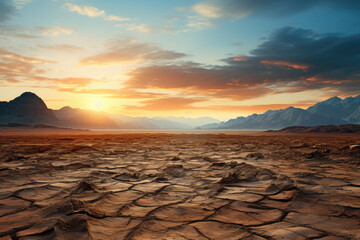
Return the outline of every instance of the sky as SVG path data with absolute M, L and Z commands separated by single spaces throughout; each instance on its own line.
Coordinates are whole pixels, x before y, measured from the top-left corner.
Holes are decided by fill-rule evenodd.
M 210 116 L 221 120 L 293 106 L 304 108 L 333 96 L 346 97 L 360 94 L 360 1 L 354 0 L 151 0 L 0 0 L 0 101 L 8 101 L 27 91 L 34 92 L 44 100 L 49 108 L 57 109 L 67 106 L 133 116 L 178 116 L 193 117 Z

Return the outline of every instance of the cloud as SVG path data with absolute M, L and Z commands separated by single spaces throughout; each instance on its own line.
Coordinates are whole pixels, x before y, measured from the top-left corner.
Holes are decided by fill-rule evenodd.
M 36 29 L 43 35 L 50 36 L 67 35 L 71 35 L 74 31 L 73 29 L 60 26 L 56 26 L 51 28 L 41 27 L 37 27 Z
M 220 18 L 222 15 L 221 10 L 222 10 L 220 6 L 217 6 L 214 4 L 203 2 L 201 3 L 196 4 L 192 7 L 193 9 L 193 10 L 203 16 L 210 18 Z
M 143 24 L 138 25 L 134 24 L 128 24 L 126 29 L 128 30 L 135 31 L 143 32 L 147 33 L 152 31 L 152 29 L 149 25 Z
M 177 29 L 173 27 L 169 26 L 166 26 L 162 27 L 162 32 L 167 33 L 176 34 L 181 33 L 188 32 L 191 30 L 189 29 Z
M 187 27 L 197 29 L 195 30 L 200 30 L 211 27 L 215 26 L 215 24 L 207 19 L 207 18 L 196 16 L 190 16 L 188 17 L 189 21 L 187 24 Z
M 85 15 L 90 17 L 94 17 L 105 16 L 105 11 L 103 10 L 99 10 L 98 8 L 88 5 L 82 7 L 74 4 L 69 3 L 65 3 L 65 6 L 67 6 L 70 12 L 76 12 L 82 15 Z
M 74 85 L 80 87 L 84 87 L 91 83 L 97 81 L 91 78 L 79 78 L 75 77 L 63 78 L 54 78 L 37 76 L 33 76 L 29 79 L 32 81 L 45 82 L 49 83 L 53 83 L 65 85 Z
M 40 58 L 29 57 L 23 56 L 19 54 L 5 50 L 1 48 L 0 49 L 0 57 L 3 62 L 12 62 L 10 61 L 27 63 L 36 64 L 44 64 L 51 63 L 55 63 L 57 62 L 42 59 Z
M 186 91 L 190 94 L 196 94 L 221 98 L 228 98 L 238 100 L 243 100 L 263 96 L 272 92 L 272 90 L 258 85 L 262 83 L 249 83 L 250 76 L 243 84 L 234 79 L 238 77 L 236 70 L 231 67 L 218 67 L 214 66 L 209 68 L 197 65 L 186 64 L 184 65 L 176 65 L 150 66 L 139 68 L 127 74 L 131 78 L 124 83 L 126 87 L 138 89 L 163 89 L 175 91 Z
M 55 62 L 46 60 L 39 58 L 28 57 L 12 52 L 0 48 L 0 80 L 8 82 L 18 82 L 22 80 L 27 80 L 32 78 L 32 76 L 42 71 L 42 70 L 38 68 L 40 65 L 47 64 L 53 64 L 57 62 Z
M 196 4 L 192 6 L 192 10 L 203 16 L 210 18 L 242 18 L 251 15 L 259 15 L 276 16 L 276 17 L 295 14 L 313 7 L 317 6 L 339 8 L 356 9 L 360 9 L 360 2 L 357 0 L 317 0 L 288 0 L 286 1 L 280 0 L 208 0 Z
M 131 105 L 126 105 L 125 104 L 124 109 L 129 110 L 136 110 L 155 111 L 168 111 L 177 110 L 192 109 L 197 108 L 191 105 L 195 103 L 204 101 L 205 100 L 198 99 L 194 99 L 178 97 L 165 97 L 163 98 L 146 100 L 140 102 L 141 106 L 135 105 L 137 106 Z
M 125 83 L 128 87 L 137 88 L 149 88 L 172 89 L 197 89 L 212 90 L 222 88 L 225 86 L 226 76 L 222 76 L 223 71 L 219 69 L 194 66 L 190 66 L 191 63 L 184 65 L 157 65 L 142 67 L 135 70 L 129 73 L 130 80 Z
M 11 0 L 1 0 L 0 3 L 0 23 L 8 20 L 14 14 L 16 9 L 15 8 L 13 5 Z
M 284 27 L 275 31 L 247 56 L 236 54 L 232 57 L 222 60 L 227 64 L 219 66 L 205 66 L 193 63 L 183 64 L 162 64 L 140 67 L 128 73 L 129 78 L 125 83 L 126 87 L 138 89 L 158 89 L 176 91 L 182 90 L 201 96 L 211 96 L 221 98 L 229 98 L 235 100 L 243 100 L 276 93 L 289 93 L 315 90 L 347 92 L 351 93 L 360 89 L 360 34 L 347 36 L 336 34 L 319 34 L 310 30 L 288 27 Z
M 58 78 L 44 77 L 40 75 L 46 73 L 46 71 L 40 68 L 42 66 L 46 64 L 54 64 L 58 62 L 56 62 L 47 60 L 39 58 L 29 57 L 25 56 L 12 52 L 0 48 L 0 81 L 3 82 L 13 83 L 36 82 L 47 83 L 59 85 L 68 85 L 73 86 L 84 87 L 91 83 L 95 82 L 96 80 L 89 78 L 82 78 L 72 77 Z
M 58 88 L 58 91 L 65 92 L 67 92 L 79 94 L 89 94 L 104 95 L 109 98 L 126 99 L 142 99 L 155 98 L 164 96 L 165 95 L 159 93 L 145 92 L 138 91 L 131 89 L 88 89 L 68 88 Z
M 269 88 L 267 88 L 263 86 L 244 86 L 240 87 L 227 89 L 219 89 L 219 90 L 208 93 L 201 91 L 197 93 L 204 94 L 206 94 L 213 97 L 220 98 L 225 98 L 237 101 L 239 101 L 257 98 L 268 95 L 269 94 L 273 94 L 277 92 Z
M 360 48 L 358 47 L 360 43 L 360 34 L 345 36 L 337 34 L 319 34 L 310 30 L 288 27 L 284 27 L 276 31 L 259 46 L 250 53 L 253 55 L 252 59 L 261 59 L 261 61 L 266 61 L 276 63 L 283 63 L 278 67 L 286 68 L 290 68 L 290 72 L 295 72 L 295 70 L 304 70 L 299 72 L 297 79 L 301 79 L 312 82 L 356 80 L 359 79 L 360 67 Z M 229 58 L 228 62 L 233 62 Z
M 80 51 L 84 49 L 84 48 L 78 46 L 66 44 L 58 44 L 54 45 L 37 45 L 37 47 L 48 50 L 57 51 L 67 52 L 71 52 Z
M 19 9 L 23 8 L 23 6 L 27 4 L 32 2 L 32 0 L 14 0 L 15 3 L 17 8 Z
M 118 16 L 114 15 L 110 15 L 108 16 L 105 11 L 106 10 L 101 10 L 93 6 L 89 5 L 81 6 L 70 3 L 66 3 L 63 5 L 67 7 L 69 11 L 73 12 L 77 12 L 78 14 L 87 16 L 92 18 L 101 17 L 105 20 L 110 21 L 127 21 L 132 20 L 129 18 L 125 18 Z
M 119 16 L 111 15 L 110 16 L 106 16 L 105 19 L 109 21 L 128 21 L 132 19 L 128 18 L 124 18 Z
M 147 61 L 175 60 L 186 56 L 186 54 L 165 50 L 151 44 L 146 44 L 140 43 L 133 41 L 119 40 L 114 42 L 108 47 L 104 53 L 103 53 L 85 58 L 80 61 L 80 65 L 104 65 L 123 64 L 127 64 L 137 62 L 137 63 Z
M 85 86 L 95 81 L 94 79 L 90 78 L 79 78 L 72 77 L 68 78 L 53 78 L 54 81 L 58 83 L 69 85 Z
M 28 29 L 22 27 L 16 26 L 4 25 L 0 25 L 0 37 L 3 38 L 15 38 L 28 39 L 32 39 L 39 38 L 39 36 L 29 34 L 28 31 Z
M 296 69 L 301 69 L 305 70 L 309 68 L 309 66 L 299 64 L 295 64 L 290 62 L 282 61 L 263 60 L 262 59 L 261 63 L 267 65 L 283 66 L 286 67 Z M 234 60 L 234 61 L 238 61 L 236 57 Z

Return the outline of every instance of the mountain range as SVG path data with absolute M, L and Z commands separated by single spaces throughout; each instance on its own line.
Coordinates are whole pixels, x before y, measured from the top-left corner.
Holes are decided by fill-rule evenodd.
M 356 124 L 360 124 L 360 95 L 355 97 L 350 97 L 343 99 L 336 97 L 331 98 L 325 101 L 320 102 L 306 109 L 290 107 L 278 110 L 270 110 L 262 114 L 254 114 L 247 117 L 240 117 L 223 122 L 215 124 L 204 125 L 198 128 L 203 129 L 271 129 L 279 129 L 290 126 L 306 126 L 329 125 Z
M 132 117 L 121 115 L 110 115 L 111 118 L 115 120 L 119 124 L 119 128 L 126 129 L 193 129 L 199 126 L 210 123 L 219 123 L 220 121 L 216 119 L 208 117 L 193 118 L 177 117 L 172 116 L 164 117 L 151 117 L 153 118 L 145 117 Z
M 94 111 L 68 107 L 64 107 L 58 110 L 53 110 L 48 108 L 43 100 L 35 94 L 30 92 L 25 92 L 15 99 L 8 102 L 0 102 L 0 124 L 4 125 L 14 123 L 20 124 L 37 125 L 41 124 L 62 127 L 97 129 L 192 129 L 196 128 L 201 129 L 253 129 L 274 130 L 292 126 L 308 126 L 329 125 L 360 124 L 360 95 L 355 97 L 350 97 L 343 99 L 336 97 L 318 103 L 305 109 L 290 107 L 278 110 L 269 110 L 262 114 L 255 114 L 245 117 L 239 117 L 223 122 L 208 117 L 196 118 L 174 117 L 133 117 L 122 115 L 109 115 L 103 112 Z
M 73 108 L 67 106 L 57 110 L 53 110 L 48 108 L 43 100 L 35 94 L 30 92 L 25 92 L 15 99 L 8 102 L 0 102 L 0 125 L 5 125 L 14 123 L 18 124 L 37 125 L 48 125 L 60 127 L 65 127 L 87 129 L 191 129 L 204 124 L 221 122 L 215 119 L 207 117 L 197 118 L 173 117 L 155 117 L 151 118 L 145 117 L 133 117 L 121 115 L 109 115 L 102 112 Z

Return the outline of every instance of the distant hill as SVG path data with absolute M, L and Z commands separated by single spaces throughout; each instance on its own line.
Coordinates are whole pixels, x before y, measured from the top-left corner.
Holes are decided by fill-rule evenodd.
M 173 117 L 155 117 L 151 118 L 147 117 L 132 117 L 121 115 L 110 115 L 115 121 L 121 129 L 192 129 L 204 124 L 211 123 L 215 123 L 220 121 L 213 118 L 206 117 L 198 118 Z
M 0 124 L 0 132 L 6 132 L 13 131 L 15 132 L 20 131 L 18 132 L 28 131 L 32 132 L 32 131 L 36 132 L 41 131 L 79 131 L 83 132 L 84 131 L 89 131 L 87 130 L 81 129 L 67 128 L 63 128 L 54 126 L 46 125 L 31 125 L 15 123 L 11 123 L 4 125 Z
M 0 125 L 14 124 L 22 124 L 34 126 L 35 125 L 45 125 L 61 127 L 80 128 L 116 128 L 118 127 L 116 123 L 104 114 L 92 111 L 77 109 L 73 109 L 69 107 L 65 107 L 59 110 L 53 110 L 48 108 L 43 100 L 35 94 L 30 92 L 25 92 L 15 99 L 8 102 L 0 102 Z
M 15 99 L 8 102 L 0 102 L 0 124 L 16 123 L 27 124 L 47 124 L 56 125 L 60 123 L 50 108 L 49 110 L 44 102 L 44 101 L 35 94 L 30 92 L 25 92 Z
M 262 114 L 254 114 L 247 117 L 240 117 L 216 124 L 201 126 L 200 129 L 265 129 L 279 129 L 291 126 L 307 126 L 330 125 L 356 124 L 360 122 L 360 95 L 356 97 L 350 97 L 343 99 L 336 97 L 331 98 L 325 101 L 317 103 L 305 110 L 304 109 L 291 107 L 279 110 L 270 110 Z
M 337 126 L 336 125 L 316 126 L 312 127 L 296 126 L 287 127 L 276 131 L 270 130 L 270 132 L 275 132 L 296 133 L 360 133 L 360 125 L 356 124 L 349 124 L 345 125 L 341 125 Z
M 175 123 L 180 124 L 184 126 L 184 128 L 195 128 L 202 125 L 208 124 L 219 123 L 220 121 L 216 119 L 209 117 L 205 117 L 193 118 L 179 117 L 170 116 L 166 117 L 159 117 L 153 118 L 151 119 L 158 120 L 167 120 Z

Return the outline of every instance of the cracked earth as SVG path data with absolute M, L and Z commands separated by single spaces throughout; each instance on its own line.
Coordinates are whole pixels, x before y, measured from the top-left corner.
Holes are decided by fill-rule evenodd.
M 19 239 L 23 240 L 66 239 L 258 239 L 320 239 L 325 240 L 360 239 L 360 174 L 359 170 L 360 156 L 360 138 L 345 136 L 274 135 L 180 134 L 145 134 L 136 133 L 112 135 L 42 135 L 34 136 L 6 135 L 0 136 L 0 240 Z

